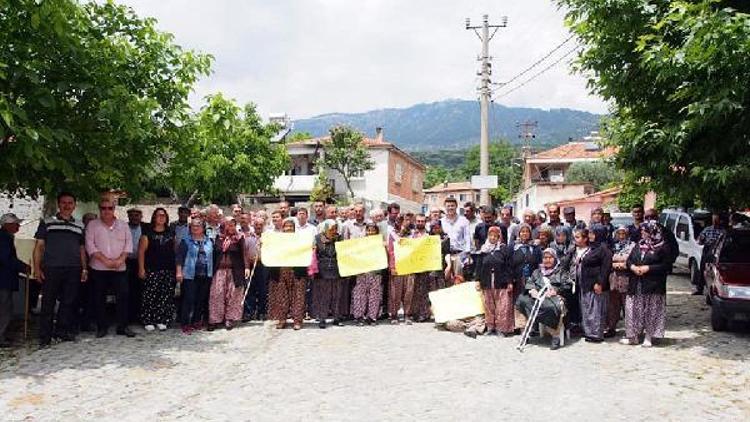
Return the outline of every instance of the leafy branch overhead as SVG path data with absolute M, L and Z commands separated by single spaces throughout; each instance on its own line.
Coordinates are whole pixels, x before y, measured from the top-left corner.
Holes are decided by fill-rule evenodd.
M 350 197 L 354 197 L 354 194 L 351 183 L 353 178 L 368 170 L 372 170 L 375 163 L 371 158 L 368 150 L 363 141 L 363 134 L 348 126 L 337 126 L 330 129 L 330 140 L 323 145 L 324 151 L 322 161 L 325 166 L 339 173 L 342 177 L 349 193 Z
M 135 197 L 142 193 L 147 173 L 188 114 L 187 98 L 196 79 L 209 73 L 212 57 L 183 49 L 173 43 L 173 37 L 156 29 L 154 19 L 141 19 L 129 8 L 109 2 L 80 2 L 72 0 L 0 0 L 0 118 L 0 140 L 14 140 L 0 143 L 0 190 L 36 195 L 64 189 L 75 190 L 83 199 L 90 199 L 106 188 L 125 189 Z
M 616 164 L 630 174 L 626 179 L 639 184 L 645 183 L 662 195 L 698 200 L 707 206 L 740 208 L 750 205 L 750 89 L 750 18 L 746 2 L 722 0 L 680 1 L 656 0 L 627 0 L 602 2 L 598 0 L 557 0 L 567 11 L 567 23 L 576 34 L 584 49 L 577 61 L 577 69 L 588 77 L 592 91 L 612 102 L 612 117 L 605 122 L 605 130 L 612 144 L 619 146 Z

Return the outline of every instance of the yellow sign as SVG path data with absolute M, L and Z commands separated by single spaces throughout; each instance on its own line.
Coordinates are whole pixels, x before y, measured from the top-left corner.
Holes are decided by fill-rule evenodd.
M 399 239 L 394 242 L 394 250 L 396 273 L 402 275 L 432 271 L 442 270 L 441 255 L 441 242 L 439 236 L 425 236 L 417 238 L 403 238 Z
M 388 266 L 387 257 L 382 237 L 379 235 L 374 235 L 365 237 L 341 241 L 335 243 L 339 273 L 341 277 L 346 277 L 384 269 Z
M 451 287 L 434 291 L 429 293 L 429 297 L 434 318 L 436 323 L 443 323 L 449 321 L 471 317 L 485 313 L 481 292 L 477 290 L 478 282 L 466 282 Z
M 309 233 L 284 233 L 268 232 L 262 234 L 261 241 L 261 262 L 268 267 L 308 267 L 312 261 L 312 257 L 313 235 Z
M 33 274 L 33 251 L 36 243 L 35 239 L 28 239 L 15 237 L 14 241 L 18 258 L 23 262 L 31 267 L 32 275 L 31 273 L 31 278 L 35 278 L 35 274 Z

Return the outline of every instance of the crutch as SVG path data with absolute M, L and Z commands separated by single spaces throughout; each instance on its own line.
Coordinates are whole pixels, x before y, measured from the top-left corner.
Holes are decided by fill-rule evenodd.
M 248 280 L 247 285 L 244 292 L 242 304 L 244 309 L 244 304 L 251 285 L 251 281 L 254 275 L 255 269 L 256 271 L 258 261 L 259 251 L 256 254 L 250 276 L 247 280 Z
M 546 276 L 542 278 L 545 284 L 538 292 L 537 298 L 528 317 L 527 323 L 525 327 L 519 344 L 517 348 L 521 353 L 527 343 L 527 342 L 531 332 L 532 331 L 537 317 L 542 304 L 545 299 L 546 293 L 550 287 L 550 284 Z

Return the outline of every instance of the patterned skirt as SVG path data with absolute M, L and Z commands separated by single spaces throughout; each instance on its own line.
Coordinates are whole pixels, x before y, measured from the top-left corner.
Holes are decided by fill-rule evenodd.
M 637 294 L 633 295 L 627 295 L 625 303 L 626 329 L 626 336 L 630 339 L 636 339 L 642 333 L 651 338 L 663 338 L 665 334 L 666 306 L 666 295 L 662 294 Z
M 291 316 L 295 324 L 302 324 L 305 311 L 305 291 L 306 285 L 305 278 L 296 278 L 292 269 L 282 268 L 279 272 L 279 280 L 270 280 L 269 285 L 268 303 L 269 309 L 269 318 L 273 320 L 284 321 Z
M 141 319 L 144 325 L 168 324 L 173 321 L 175 310 L 174 302 L 175 276 L 174 271 L 168 270 L 162 270 L 153 272 L 147 272 L 143 289 L 143 299 L 141 311 Z

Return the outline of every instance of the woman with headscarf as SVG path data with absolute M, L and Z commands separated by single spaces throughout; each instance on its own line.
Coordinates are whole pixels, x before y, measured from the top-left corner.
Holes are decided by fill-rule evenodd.
M 210 289 L 209 310 L 209 331 L 223 323 L 228 330 L 232 329 L 242 320 L 244 294 L 247 280 L 250 276 L 250 264 L 245 253 L 245 246 L 244 235 L 237 230 L 237 226 L 233 217 L 226 217 L 220 226 L 220 233 L 217 238 L 214 251 L 215 273 Z
M 515 327 L 513 290 L 514 276 L 510 252 L 502 239 L 500 228 L 492 226 L 488 231 L 487 239 L 480 249 L 481 258 L 478 270 L 479 280 L 478 288 L 481 289 L 485 308 L 485 321 L 489 335 L 495 335 L 500 332 L 507 337 L 513 335 Z
M 287 316 L 292 315 L 294 331 L 302 328 L 302 324 L 305 312 L 305 292 L 306 284 L 305 279 L 307 271 L 306 267 L 275 267 L 269 269 L 269 292 L 268 296 L 269 318 L 277 321 L 276 329 L 285 329 Z M 289 217 L 282 222 L 282 232 L 287 233 L 295 233 L 295 222 L 293 218 Z
M 550 246 L 556 253 L 556 257 L 560 265 L 564 271 L 568 272 L 569 264 L 567 258 L 570 251 L 574 246 L 571 240 L 572 235 L 571 234 L 570 228 L 559 224 L 554 231 L 554 240 Z
M 344 286 L 338 271 L 335 243 L 339 238 L 337 221 L 330 219 L 326 219 L 318 227 L 319 233 L 315 236 L 314 253 L 317 260 L 318 273 L 312 285 L 312 316 L 320 321 L 318 326 L 322 329 L 326 328 L 326 317 L 333 316 L 335 325 L 340 325 L 345 312 L 340 307 L 341 290 Z
M 609 281 L 608 277 L 611 259 L 606 248 L 596 244 L 596 237 L 592 236 L 595 244 L 590 244 L 590 234 L 588 229 L 575 229 L 574 234 L 575 248 L 571 250 L 568 257 L 570 263 L 570 275 L 575 281 L 578 297 L 585 340 L 589 342 L 599 343 L 603 341 L 603 334 L 606 323 L 607 309 L 607 293 Z
M 542 288 L 546 285 L 550 285 L 541 304 L 535 321 L 528 321 L 527 324 L 534 324 L 541 323 L 548 329 L 552 339 L 551 349 L 556 351 L 560 346 L 559 331 L 565 328 L 562 320 L 564 305 L 563 297 L 571 291 L 572 285 L 567 272 L 561 266 L 555 250 L 547 247 L 543 252 L 542 264 L 533 272 L 525 287 L 528 293 L 518 297 L 517 304 L 523 315 L 529 316 Z
M 607 323 L 607 330 L 604 337 L 610 337 L 615 335 L 617 326 L 624 308 L 625 299 L 628 289 L 628 284 L 631 274 L 627 267 L 626 262 L 635 245 L 631 240 L 627 226 L 621 225 L 615 230 L 612 248 L 612 271 L 609 276 L 610 286 Z
M 641 239 L 637 247 L 633 248 L 626 262 L 627 267 L 632 273 L 628 286 L 628 292 L 625 305 L 626 337 L 619 342 L 632 345 L 638 344 L 639 335 L 644 334 L 643 347 L 651 347 L 653 338 L 663 338 L 665 329 L 666 309 L 666 280 L 671 267 L 671 253 L 663 235 L 663 228 L 657 221 L 649 221 L 642 226 L 641 233 Z
M 441 220 L 438 219 L 432 222 L 429 230 L 429 234 L 439 236 L 441 240 L 441 254 L 442 270 L 431 272 L 429 278 L 429 291 L 431 292 L 446 287 L 446 273 L 448 260 L 446 259 L 450 254 L 450 239 L 447 234 L 443 230 Z
M 352 294 L 352 298 L 351 313 L 356 320 L 358 325 L 362 326 L 365 322 L 369 325 L 376 323 L 380 309 L 382 297 L 382 276 L 381 271 L 373 271 L 366 273 L 357 275 L 355 285 Z M 380 236 L 378 224 L 374 223 L 366 223 L 366 236 Z
M 413 275 L 399 275 L 396 273 L 395 252 L 395 244 L 402 239 L 410 236 L 410 229 L 404 220 L 403 216 L 399 216 L 396 226 L 393 231 L 389 234 L 387 246 L 390 276 L 389 275 L 388 298 L 388 313 L 392 324 L 399 324 L 398 313 L 399 309 L 403 306 L 404 316 L 404 322 L 408 324 L 412 324 L 410 312 L 411 310 L 411 305 L 414 289 Z
M 554 240 L 553 230 L 552 227 L 545 223 L 538 228 L 538 238 L 535 242 L 539 248 L 542 251 L 550 247 L 551 244 Z
M 520 293 L 533 272 L 538 267 L 541 262 L 542 258 L 541 250 L 534 243 L 532 237 L 533 229 L 529 224 L 523 223 L 519 226 L 517 239 L 513 244 L 512 260 L 516 275 L 516 286 L 518 287 L 516 296 Z

